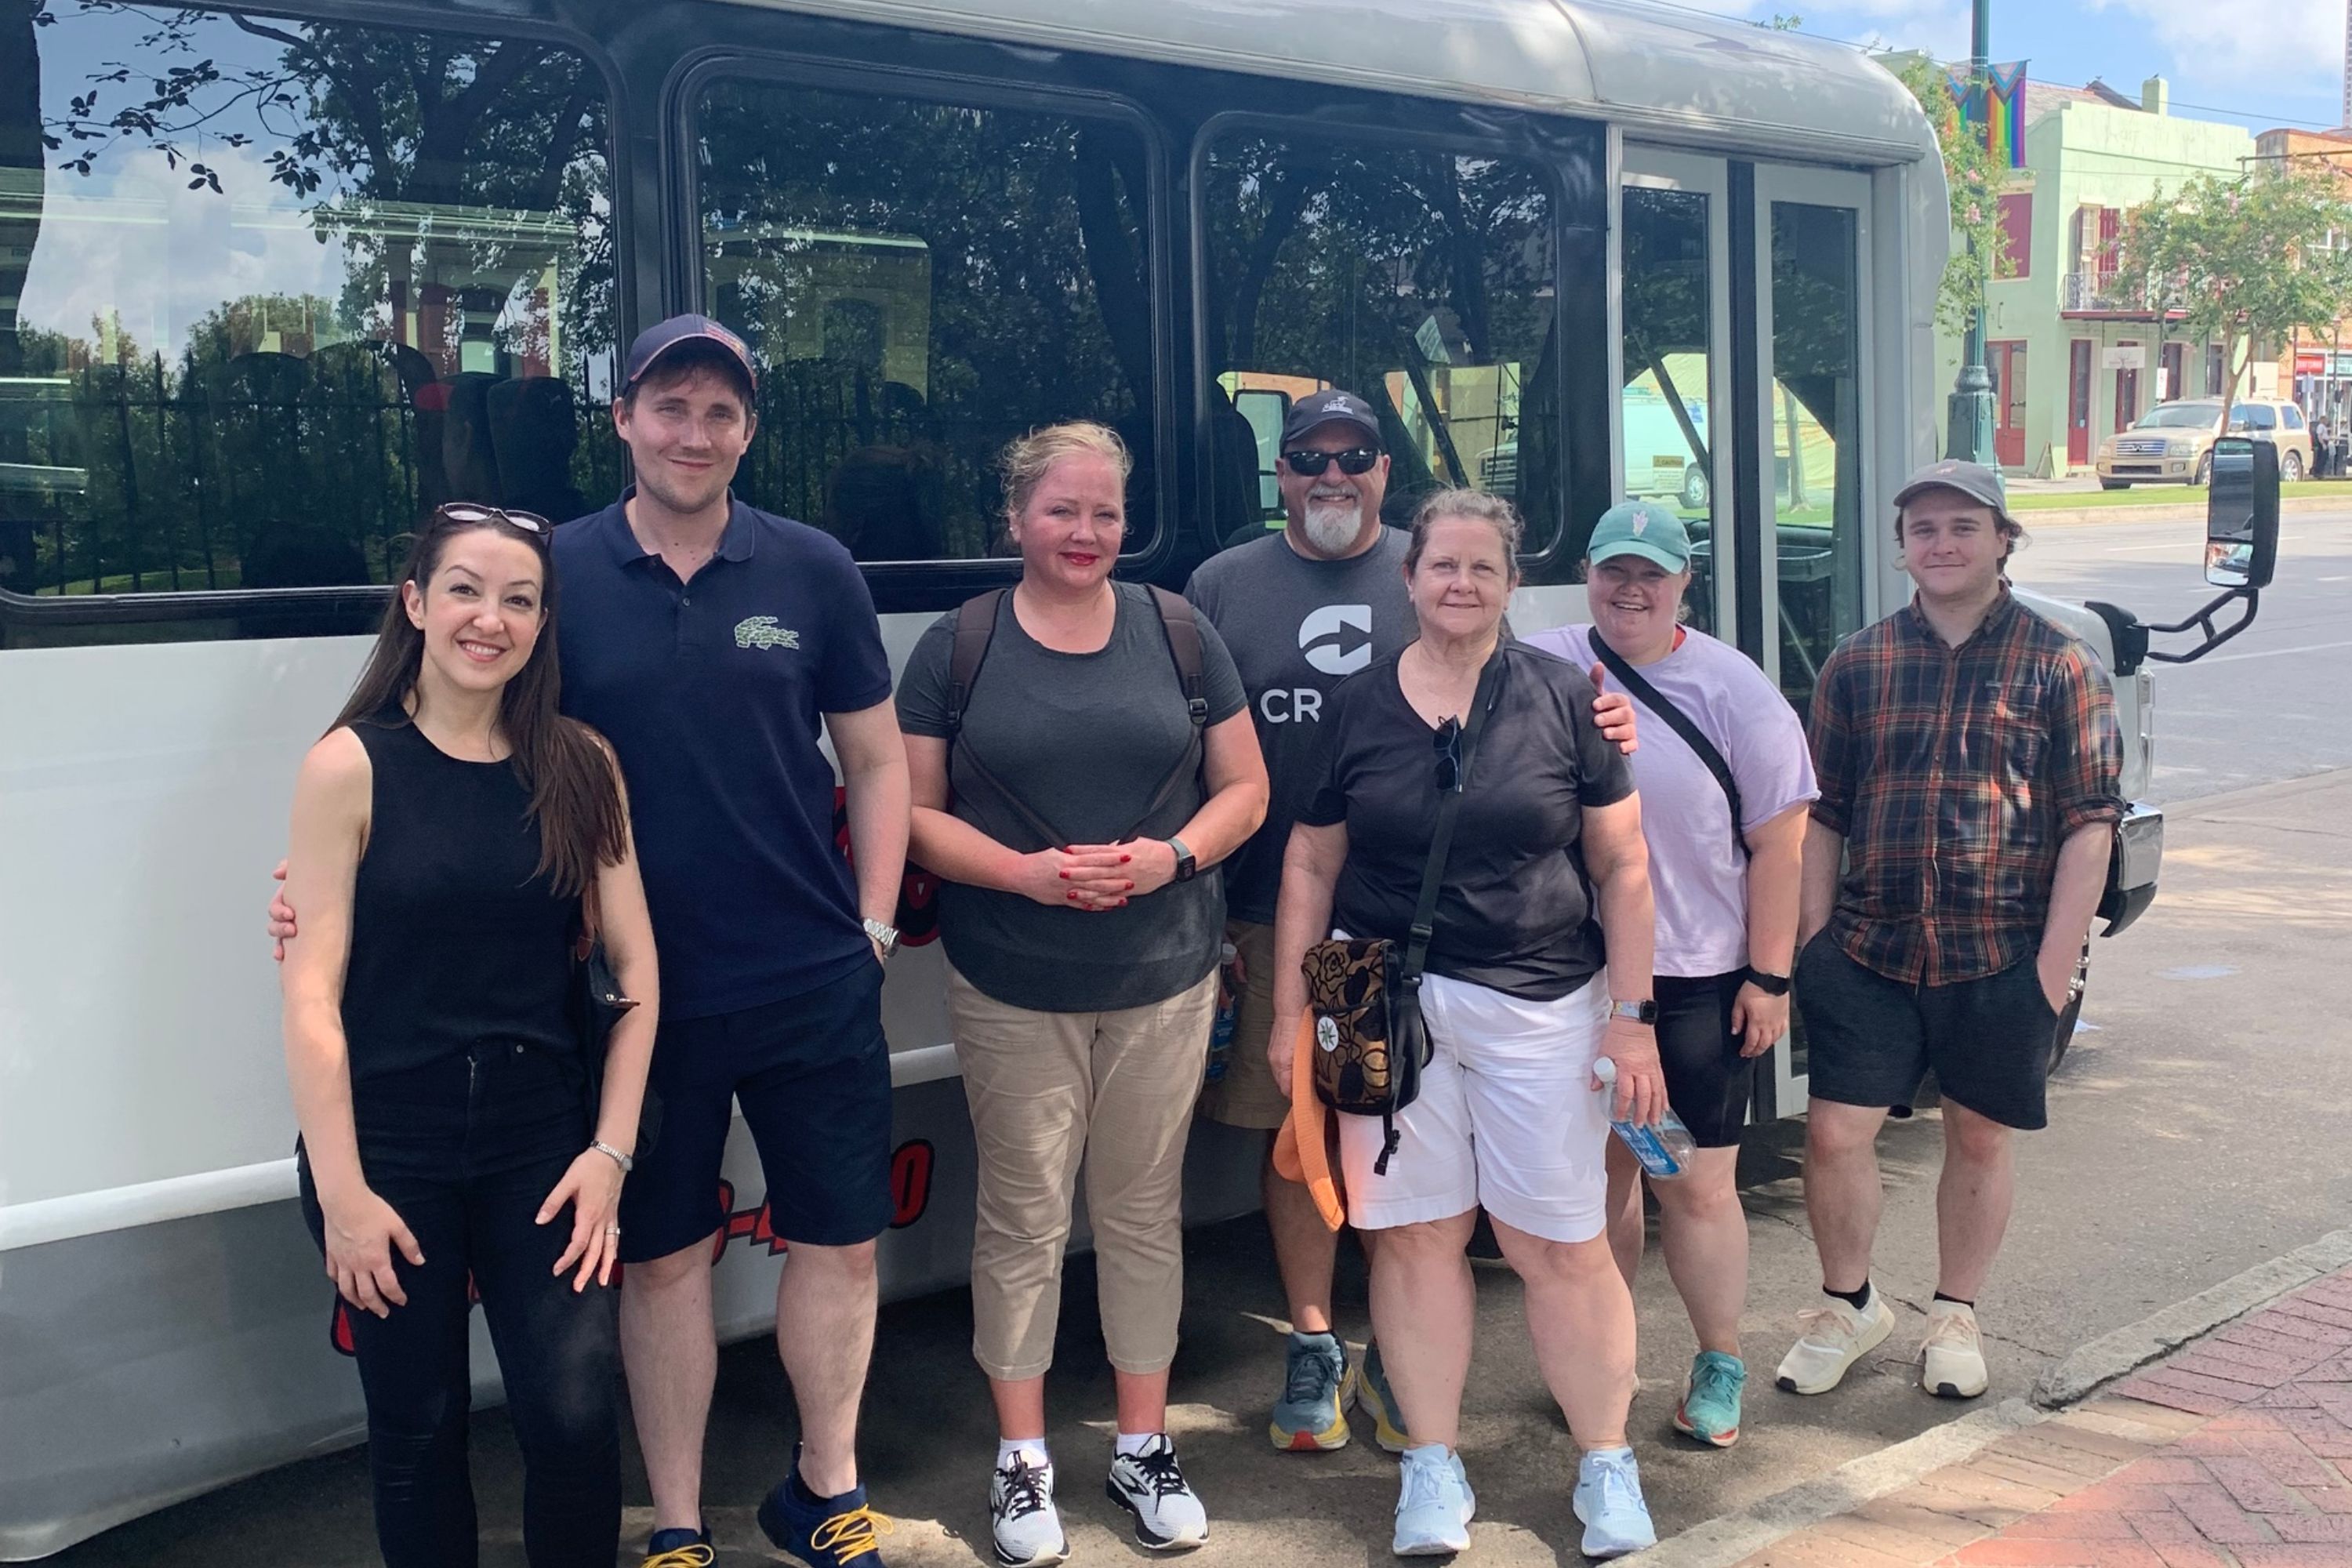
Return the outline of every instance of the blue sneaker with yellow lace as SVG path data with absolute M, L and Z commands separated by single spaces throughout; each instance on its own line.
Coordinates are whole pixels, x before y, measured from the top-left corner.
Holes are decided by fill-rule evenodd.
M 654 1531 L 649 1539 L 640 1568 L 714 1568 L 716 1554 L 707 1529 L 669 1528 Z
M 757 1517 L 761 1531 L 777 1548 L 811 1568 L 886 1568 L 878 1538 L 894 1531 L 893 1521 L 868 1507 L 864 1484 L 832 1498 L 817 1498 L 801 1479 L 798 1444 L 786 1479 L 772 1488 L 759 1508 Z

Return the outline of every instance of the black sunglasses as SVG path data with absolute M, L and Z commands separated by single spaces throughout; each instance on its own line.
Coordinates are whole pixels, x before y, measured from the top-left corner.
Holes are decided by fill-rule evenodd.
M 436 518 L 464 525 L 503 523 L 530 535 L 543 547 L 550 542 L 554 525 L 542 516 L 526 510 L 504 509 L 481 503 L 457 502 L 445 504 L 436 509 Z
M 1357 447 L 1336 453 L 1307 449 L 1283 453 L 1283 461 L 1296 473 L 1310 479 L 1321 476 L 1335 460 L 1344 474 L 1357 476 L 1367 472 L 1377 464 L 1382 454 L 1374 447 Z
M 1448 716 L 1432 738 L 1436 764 L 1436 788 L 1441 794 L 1460 791 L 1465 787 L 1461 751 L 1462 725 L 1456 717 Z

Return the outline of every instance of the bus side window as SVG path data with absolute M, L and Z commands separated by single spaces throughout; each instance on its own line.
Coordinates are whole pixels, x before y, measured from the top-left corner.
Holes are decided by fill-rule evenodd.
M 1366 397 L 1381 414 L 1392 466 L 1385 513 L 1402 522 L 1419 496 L 1438 486 L 1467 485 L 1509 497 L 1527 517 L 1528 552 L 1541 552 L 1559 532 L 1563 474 L 1552 174 L 1534 162 L 1323 137 L 1303 130 L 1289 137 L 1240 130 L 1210 142 L 1196 199 L 1207 252 L 1208 377 L 1249 428 L 1259 454 L 1257 487 L 1214 485 L 1211 542 L 1231 544 L 1283 523 L 1269 439 L 1290 399 L 1335 384 Z
M 616 489 L 624 464 L 606 416 L 615 321 L 608 118 L 600 72 L 553 44 L 310 22 L 253 24 L 201 9 L 148 13 L 79 1 L 54 5 L 35 37 L 40 117 L 66 149 L 0 196 L 0 628 L 15 645 L 55 616 L 9 616 L 14 596 L 145 595 L 383 584 L 399 568 L 413 531 L 436 504 L 460 498 L 570 517 Z M 285 636 L 365 630 L 374 608 L 349 597 L 303 605 L 260 599 L 171 626 L 171 637 Z M 154 637 L 157 606 L 139 605 L 136 619 L 104 637 Z M 132 112 L 152 91 L 172 100 L 152 118 Z M 165 127 L 203 124 L 201 148 Z M 497 94 L 462 90 L 495 75 Z
M 706 309 L 746 337 L 761 366 L 757 430 L 736 489 L 746 500 L 831 531 L 865 562 L 976 559 L 1005 552 L 995 458 L 1005 443 L 1037 426 L 1076 418 L 1118 429 L 1136 458 L 1124 551 L 1141 552 L 1153 540 L 1156 485 L 1150 397 L 1153 320 L 1147 268 L 1145 148 L 1140 133 L 1119 121 L 730 78 L 712 81 L 694 106 Z

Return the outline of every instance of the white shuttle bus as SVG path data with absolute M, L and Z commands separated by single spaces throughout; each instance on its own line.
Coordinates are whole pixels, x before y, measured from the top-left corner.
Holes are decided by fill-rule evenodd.
M 347 693 L 410 529 L 438 502 L 470 498 L 566 517 L 605 504 L 627 478 L 608 417 L 616 344 L 671 311 L 705 310 L 743 332 L 762 367 L 743 499 L 829 530 L 863 561 L 895 657 L 941 611 L 1013 573 L 997 550 L 992 454 L 1034 424 L 1083 416 L 1115 426 L 1138 453 L 1127 574 L 1176 585 L 1204 555 L 1273 526 L 1257 433 L 1306 390 L 1342 384 L 1378 405 L 1394 453 L 1393 509 L 1436 484 L 1475 482 L 1507 492 L 1529 520 L 1523 630 L 1580 616 L 1575 566 L 1594 518 L 1629 489 L 1672 495 L 1706 544 L 1695 619 L 1750 654 L 1801 709 L 1833 644 L 1900 601 L 1888 497 L 1938 446 L 1931 311 L 1947 250 L 1945 182 L 1927 121 L 1892 77 L 1849 48 L 1629 0 L 283 0 L 259 11 L 49 1 L 0 21 L 0 79 L 38 86 L 0 103 L 0 1561 L 29 1560 L 230 1479 L 362 1437 L 360 1385 L 337 1349 L 332 1291 L 297 1212 L 275 973 L 261 928 L 298 762 Z M 894 1295 L 952 1285 L 967 1268 L 972 1163 L 924 879 L 912 876 L 886 1002 L 898 1085 L 897 1221 L 882 1257 Z M 717 1279 L 728 1333 L 763 1325 L 779 1266 L 748 1141 L 736 1141 Z M 2147 780 L 2147 686 L 2097 613 L 2037 602 L 2116 668 L 2131 795 Z M 1192 1152 L 1192 1218 L 1254 1206 L 1255 1148 L 1204 1128 Z M 2132 827 L 2111 915 L 2145 905 L 2161 842 L 2147 818 Z M 1801 1042 L 1769 1059 L 1761 1114 L 1802 1107 Z

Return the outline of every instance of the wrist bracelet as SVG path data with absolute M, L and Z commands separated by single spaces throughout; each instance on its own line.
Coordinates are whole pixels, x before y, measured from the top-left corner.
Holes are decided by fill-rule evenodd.
M 631 1156 L 599 1139 L 593 1139 L 590 1148 L 607 1156 L 614 1162 L 625 1176 L 633 1171 L 634 1161 Z

